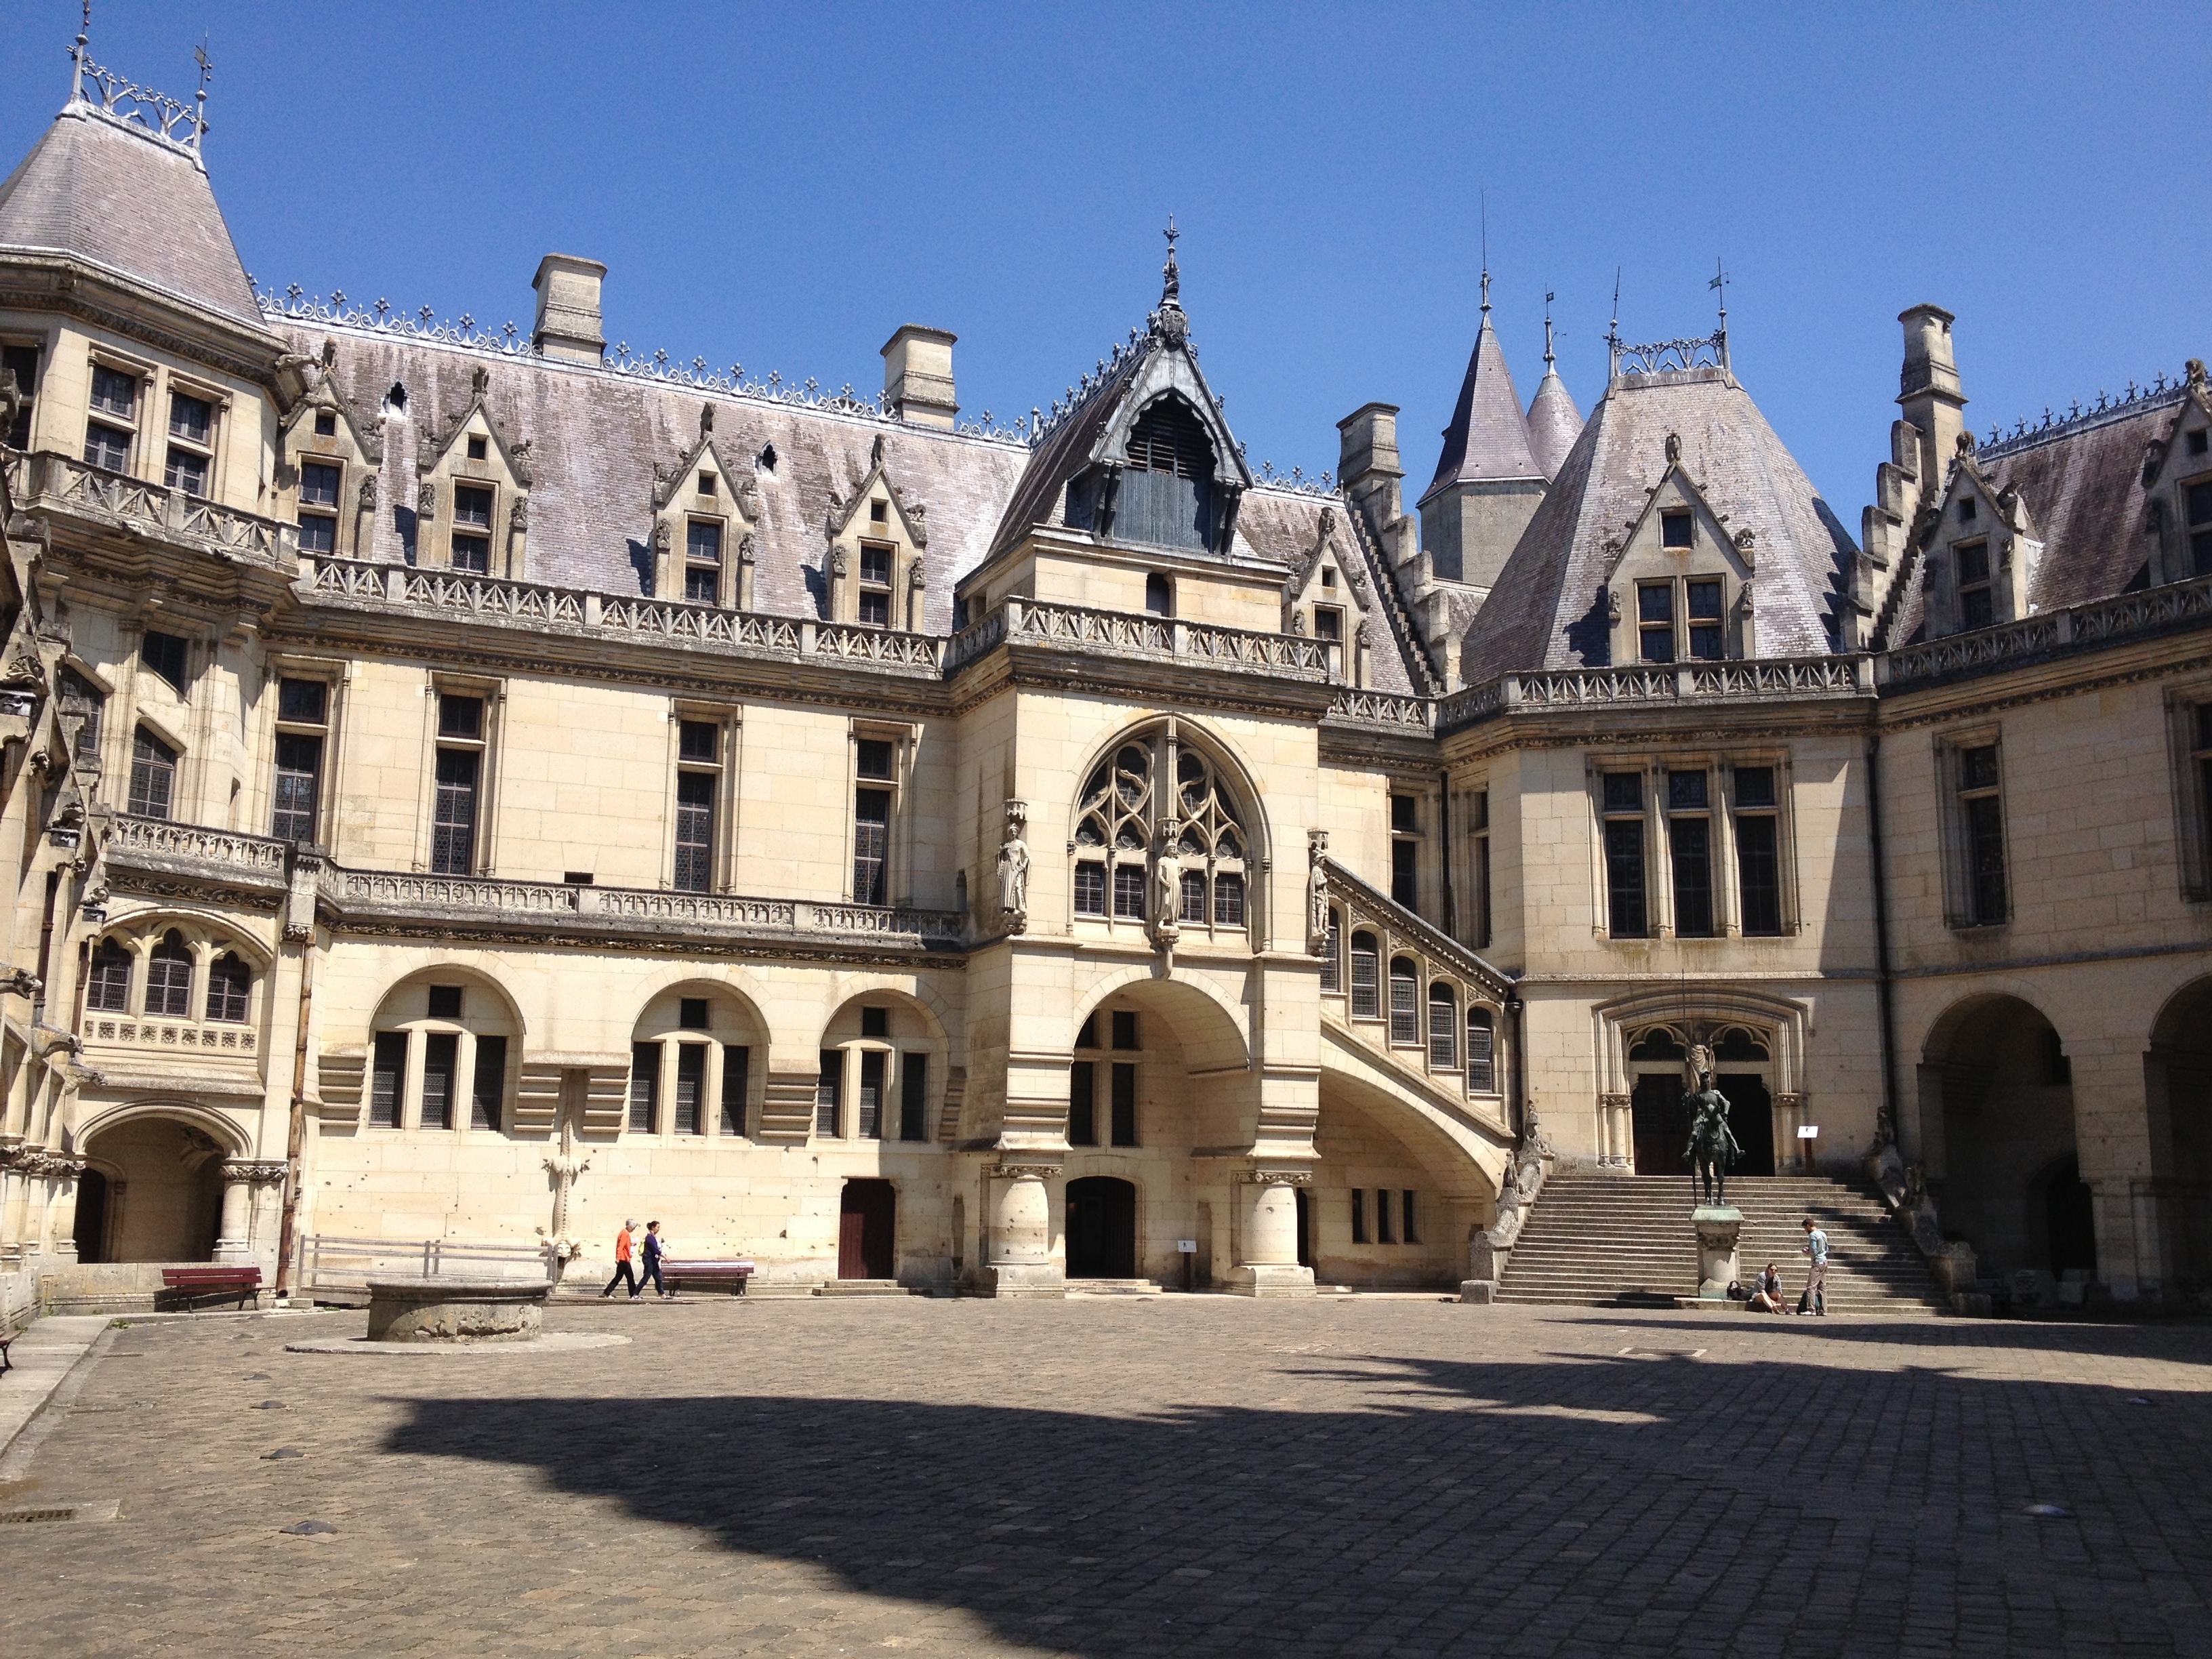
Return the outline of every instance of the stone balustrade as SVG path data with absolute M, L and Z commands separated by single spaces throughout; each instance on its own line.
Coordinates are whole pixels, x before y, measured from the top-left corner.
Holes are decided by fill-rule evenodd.
M 2071 647 L 2112 645 L 2212 623 L 2212 576 L 2139 591 L 1893 650 L 1876 659 L 1877 682 L 1885 689 L 2021 666 Z
M 1219 671 L 1250 672 L 1322 682 L 1328 678 L 1328 649 L 1322 641 L 1294 635 L 1232 628 L 1158 616 L 1012 599 L 955 639 L 946 659 L 947 672 L 953 672 L 1000 645 L 1039 645 L 1127 659 L 1187 663 Z
M 18 509 L 69 517 L 263 565 L 272 570 L 290 570 L 298 558 L 297 527 L 90 464 L 56 452 L 44 451 L 8 457 L 9 494 Z
M 107 842 L 110 855 L 139 856 L 222 866 L 280 878 L 288 866 L 288 844 L 283 841 L 209 827 L 118 814 L 112 820 Z
M 1863 654 L 1623 665 L 1510 673 L 1442 698 L 1438 709 L 1439 728 L 1462 726 L 1508 714 L 1585 708 L 1865 697 L 1875 694 L 1873 658 Z

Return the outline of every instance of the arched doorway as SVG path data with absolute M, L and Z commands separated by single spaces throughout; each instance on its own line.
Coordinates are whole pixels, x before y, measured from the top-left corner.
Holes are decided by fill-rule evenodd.
M 110 1210 L 110 1184 L 105 1172 L 88 1164 L 78 1179 L 73 1236 L 76 1243 L 79 1263 L 95 1264 L 106 1261 L 107 1229 Z
M 1091 1176 L 1069 1182 L 1066 1190 L 1066 1276 L 1071 1279 L 1131 1279 L 1136 1276 L 1135 1224 L 1135 1188 L 1130 1182 L 1109 1176 Z
M 838 1263 L 838 1277 L 842 1279 L 891 1279 L 895 1278 L 896 1195 L 892 1183 L 885 1179 L 848 1179 L 841 1194 Z
M 2145 1094 L 2152 1129 L 2152 1156 L 2169 1289 L 2184 1294 L 2212 1285 L 2212 978 L 2191 983 L 2168 1003 L 2154 1024 L 2145 1060 Z
M 1921 1073 L 1921 1151 L 1929 1188 L 1947 1237 L 1972 1244 L 1983 1275 L 2002 1278 L 2022 1270 L 2094 1269 L 2094 1223 L 2078 1169 L 2070 1066 L 2057 1031 L 2039 1010 L 2019 998 L 1995 994 L 1960 1004 L 1937 1022 L 1926 1045 Z
M 1765 1032 L 1739 1024 L 1709 1030 L 1668 1024 L 1656 1024 L 1635 1032 L 1626 1051 L 1626 1068 L 1632 1082 L 1631 1105 L 1633 1170 L 1639 1176 L 1684 1176 L 1690 1172 L 1685 1156 L 1690 1130 L 1689 1114 L 1683 1103 L 1687 1088 L 1691 1042 L 1703 1042 L 1710 1049 L 1715 1085 L 1730 1104 L 1729 1122 L 1742 1154 L 1730 1171 L 1732 1176 L 1771 1176 L 1778 1171 L 1772 1091 L 1772 1041 Z
M 112 1174 L 101 1182 L 97 1248 L 108 1261 L 179 1262 L 211 1261 L 222 1216 L 223 1151 L 209 1133 L 178 1119 L 155 1115 L 135 1117 L 95 1133 L 87 1141 L 85 1152 Z M 81 1195 L 78 1219 L 81 1229 L 88 1218 Z M 80 1260 L 88 1234 L 79 1231 Z

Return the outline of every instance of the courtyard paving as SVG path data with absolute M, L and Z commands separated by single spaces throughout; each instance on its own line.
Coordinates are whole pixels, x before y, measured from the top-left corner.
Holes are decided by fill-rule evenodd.
M 0 1646 L 10 1654 L 1165 1655 L 2212 1653 L 2212 1327 L 1610 1313 L 1358 1297 L 1299 1304 L 1172 1297 L 1029 1304 L 890 1299 L 556 1307 L 551 1328 L 629 1334 L 631 1344 L 579 1352 L 398 1359 L 290 1354 L 286 1341 L 359 1331 L 360 1313 L 138 1324 L 103 1335 L 0 1493 L 0 1508 L 116 1504 L 114 1520 L 0 1526 Z

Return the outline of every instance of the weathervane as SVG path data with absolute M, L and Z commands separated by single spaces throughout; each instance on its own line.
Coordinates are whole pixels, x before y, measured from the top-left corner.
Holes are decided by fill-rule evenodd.
M 1489 293 L 1491 279 L 1487 259 L 1486 212 L 1486 188 L 1480 192 L 1480 200 L 1482 265 L 1480 279 L 1481 308 L 1486 319 L 1491 308 Z
M 207 51 L 208 37 L 204 33 L 203 42 L 195 49 L 194 57 L 199 67 L 200 76 L 196 98 L 196 122 L 201 132 L 205 133 L 204 107 L 212 72 L 212 63 Z
M 1551 313 L 1551 307 L 1556 297 L 1554 292 L 1547 289 L 1545 294 L 1546 312 L 1545 316 L 1546 345 L 1544 359 L 1549 372 L 1554 361 L 1553 320 Z
M 1729 279 L 1720 261 L 1717 258 L 1717 275 L 1708 284 L 1709 289 L 1717 291 L 1720 296 L 1718 316 L 1720 331 L 1724 333 L 1727 316 L 1726 300 L 1726 288 Z
M 1175 245 L 1180 235 L 1171 211 L 1164 234 L 1168 246 L 1166 264 L 1164 269 L 1164 285 L 1163 305 L 1179 303 L 1180 281 Z

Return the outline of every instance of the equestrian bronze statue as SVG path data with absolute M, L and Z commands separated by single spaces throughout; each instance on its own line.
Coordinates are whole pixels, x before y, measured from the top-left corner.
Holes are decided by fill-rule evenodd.
M 1741 1148 L 1734 1137 L 1729 1122 L 1729 1102 L 1713 1086 L 1710 1072 L 1698 1073 L 1698 1087 L 1683 1101 L 1691 1114 L 1691 1133 L 1686 1158 L 1704 1192 L 1703 1204 L 1723 1205 L 1727 1170 L 1742 1157 Z

